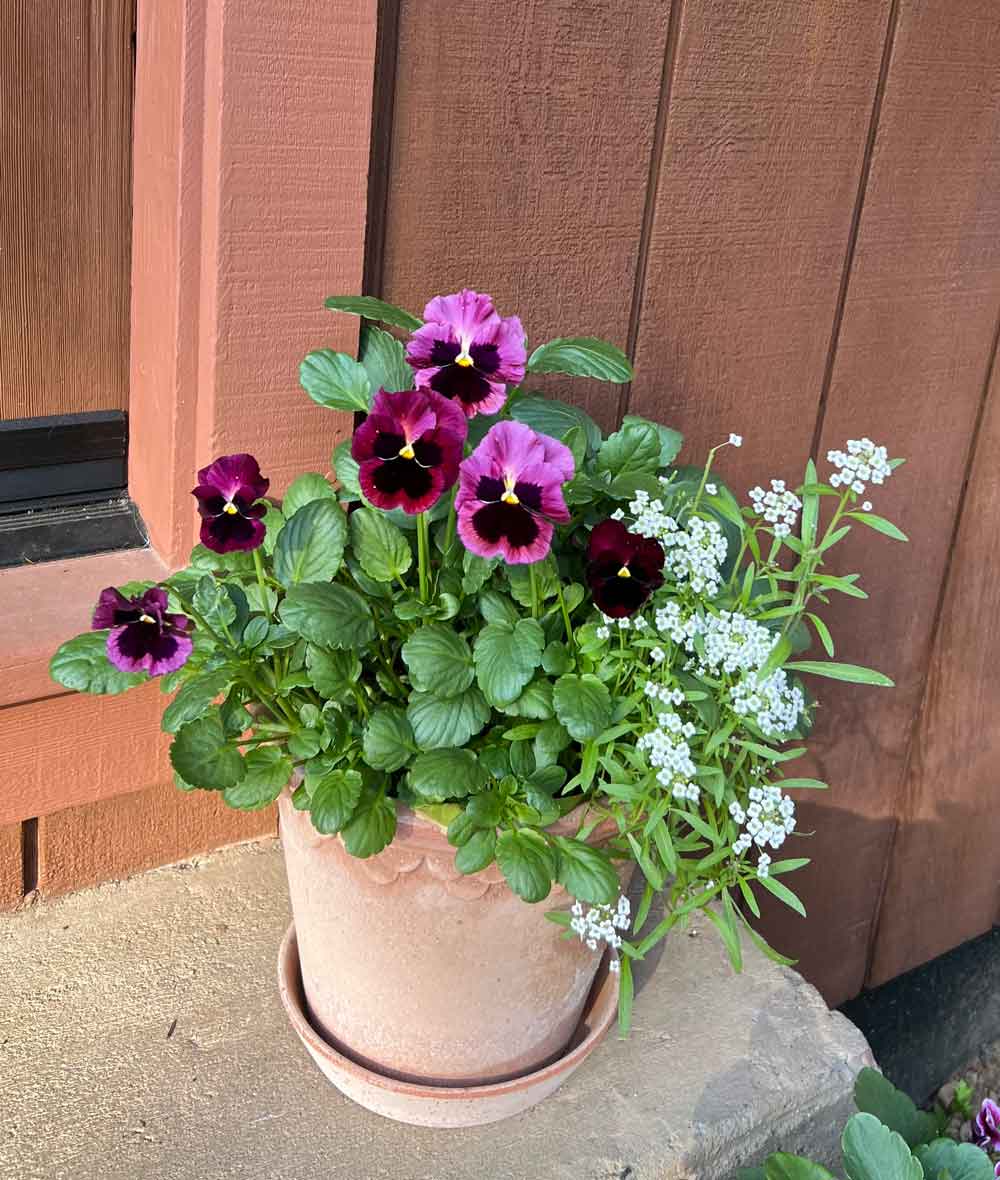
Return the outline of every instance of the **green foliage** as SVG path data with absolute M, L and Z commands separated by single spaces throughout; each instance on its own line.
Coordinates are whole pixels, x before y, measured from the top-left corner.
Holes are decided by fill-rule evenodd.
M 347 536 L 347 523 L 345 515 L 334 499 L 318 498 L 303 504 L 285 524 L 279 536 L 274 555 L 274 569 L 276 578 L 287 588 L 300 583 L 329 581 L 336 575 L 342 564 Z
M 291 517 L 306 504 L 319 499 L 336 500 L 336 492 L 322 473 L 308 472 L 296 478 L 288 488 L 282 501 L 281 514 L 286 519 Z
M 310 811 L 313 824 L 319 833 L 331 835 L 340 832 L 350 820 L 361 798 L 363 782 L 361 774 L 354 770 L 331 769 L 317 781 L 310 792 Z
M 327 408 L 351 412 L 368 412 L 372 384 L 363 366 L 346 354 L 323 349 L 309 353 L 300 365 L 300 384 L 316 403 Z
M 407 390 L 413 387 L 413 371 L 406 362 L 404 347 L 394 336 L 368 323 L 362 323 L 359 359 L 369 378 L 372 390 L 384 389 L 388 392 Z
M 486 699 L 496 706 L 501 707 L 517 699 L 540 663 L 545 643 L 544 631 L 535 619 L 521 619 L 515 624 L 501 622 L 491 623 L 484 627 L 474 645 L 475 676 Z
M 384 513 L 363 506 L 351 513 L 350 526 L 353 551 L 365 573 L 376 582 L 400 581 L 412 564 L 412 554 L 410 545 L 401 531 L 387 519 Z
M 556 856 L 541 834 L 529 829 L 502 831 L 496 843 L 496 860 L 505 878 L 513 891 L 526 902 L 538 902 L 548 896 L 557 868 Z
M 936 1137 L 938 1130 L 938 1121 L 932 1114 L 919 1110 L 908 1096 L 899 1090 L 882 1074 L 876 1070 L 866 1067 L 860 1071 L 855 1081 L 854 1094 L 855 1103 L 859 1111 L 873 1115 L 892 1130 L 900 1134 L 911 1148 L 929 1142 Z
M 374 633 L 371 609 L 360 594 L 343 585 L 320 583 L 302 583 L 291 587 L 280 607 L 281 620 L 304 639 L 322 647 L 337 648 L 361 648 L 370 641 Z
M 363 742 L 364 760 L 375 769 L 392 772 L 405 765 L 415 750 L 413 730 L 404 710 L 396 705 L 383 705 L 374 710 L 365 728 Z
M 589 377 L 608 382 L 623 383 L 631 380 L 634 374 L 628 359 L 620 349 L 600 339 L 590 337 L 557 338 L 537 348 L 528 359 L 527 368 L 529 372 L 548 373 L 566 373 L 571 375 Z
M 842 1138 L 844 1165 L 848 1180 L 923 1180 L 923 1171 L 919 1161 L 914 1158 L 904 1139 L 870 1114 L 860 1113 L 849 1119 Z
M 472 685 L 475 675 L 472 653 L 466 640 L 445 624 L 430 623 L 417 628 L 402 646 L 401 654 L 409 672 L 411 684 L 418 692 L 431 693 L 442 699 L 448 699 L 462 694 Z
M 206 789 L 223 791 L 236 785 L 243 777 L 246 770 L 244 756 L 227 739 L 218 709 L 189 722 L 179 729 L 170 748 L 170 757 L 173 768 L 186 783 Z
M 455 748 L 443 748 L 419 753 L 411 765 L 407 780 L 409 788 L 420 799 L 435 802 L 467 796 L 483 789 L 489 780 L 489 775 L 471 750 Z
M 599 736 L 610 722 L 612 707 L 610 692 L 597 676 L 590 674 L 579 675 L 567 674 L 558 679 L 554 687 L 553 699 L 557 718 L 572 738 L 581 741 L 588 741 Z
M 243 778 L 234 786 L 223 790 L 223 799 L 229 806 L 241 810 L 258 810 L 274 802 L 288 783 L 293 771 L 293 760 L 277 746 L 267 745 L 250 750 L 245 759 L 245 772 Z
M 370 296 L 330 296 L 325 301 L 325 306 L 330 310 L 364 317 L 370 320 L 385 323 L 410 331 L 420 327 L 422 322 L 419 318 L 401 308 Z
M 62 644 L 50 660 L 50 673 L 53 679 L 64 687 L 73 691 L 107 695 L 116 695 L 147 680 L 145 674 L 122 672 L 109 663 L 106 654 L 108 631 L 92 631 L 76 637 Z

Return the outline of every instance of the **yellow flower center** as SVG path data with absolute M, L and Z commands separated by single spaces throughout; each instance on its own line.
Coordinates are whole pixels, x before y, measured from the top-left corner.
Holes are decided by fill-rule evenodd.
M 399 450 L 398 455 L 404 459 L 411 460 L 415 458 L 415 453 L 411 444 L 408 443 Z
M 629 578 L 632 576 L 627 566 L 622 566 L 617 572 L 617 576 L 621 578 Z
M 233 502 L 227 502 L 224 508 L 224 512 L 229 515 L 233 515 L 238 513 L 238 509 Z
M 157 621 L 153 617 L 145 613 L 140 616 L 140 622 L 149 624 L 153 624 Z
M 468 353 L 463 353 L 456 357 L 455 363 L 463 367 L 469 367 L 473 365 L 473 361 L 471 357 Z
M 505 476 L 505 490 L 500 498 L 502 502 L 511 505 L 518 505 L 520 502 L 518 497 L 513 490 L 516 482 L 515 478 L 511 476 Z

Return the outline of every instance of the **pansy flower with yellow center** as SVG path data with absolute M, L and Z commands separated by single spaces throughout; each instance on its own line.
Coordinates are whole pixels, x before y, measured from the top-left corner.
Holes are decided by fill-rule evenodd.
M 249 454 L 222 456 L 198 472 L 198 484 L 192 491 L 198 502 L 198 511 L 202 518 L 200 541 L 208 548 L 217 553 L 254 550 L 262 543 L 266 530 L 262 520 L 268 505 L 259 502 L 268 490 L 269 480 L 262 477 L 257 460 Z

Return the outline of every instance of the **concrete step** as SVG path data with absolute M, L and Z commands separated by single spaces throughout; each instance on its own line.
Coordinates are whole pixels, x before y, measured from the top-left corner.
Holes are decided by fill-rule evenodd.
M 840 1128 L 850 1112 L 852 1077 L 872 1058 L 861 1034 L 793 971 L 775 966 L 748 947 L 746 972 L 736 978 L 707 922 L 669 941 L 654 972 L 640 974 L 633 1035 L 623 1043 L 613 1033 L 554 1097 L 519 1118 L 477 1129 L 437 1132 L 392 1123 L 352 1105 L 322 1078 L 286 1022 L 275 984 L 275 953 L 289 918 L 280 849 L 269 841 L 243 846 L 55 901 L 38 903 L 0 919 L 0 1174 L 9 1180 L 487 1180 L 506 1178 L 550 1180 L 720 1180 L 778 1146 L 832 1161 Z

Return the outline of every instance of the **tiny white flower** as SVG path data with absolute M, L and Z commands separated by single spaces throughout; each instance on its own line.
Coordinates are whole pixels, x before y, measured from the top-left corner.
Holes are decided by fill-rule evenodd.
M 867 500 L 862 503 L 861 507 L 863 511 L 868 512 L 872 511 L 872 502 Z
M 728 440 L 729 444 L 738 448 L 742 446 L 743 439 L 741 435 L 731 433 Z
M 705 488 L 706 493 L 713 496 L 717 494 L 717 485 L 713 483 L 706 483 Z

